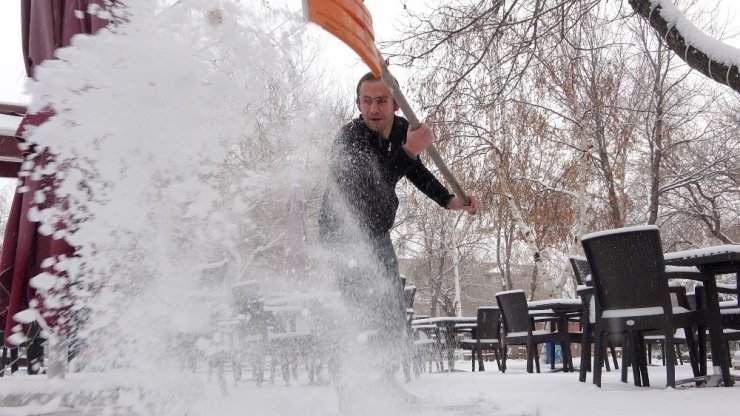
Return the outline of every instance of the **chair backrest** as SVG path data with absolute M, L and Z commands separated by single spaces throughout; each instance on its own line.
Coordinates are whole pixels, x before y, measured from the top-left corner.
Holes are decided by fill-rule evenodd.
M 591 280 L 586 278 L 591 274 L 591 270 L 590 266 L 586 257 L 578 256 L 569 257 L 570 262 L 574 275 L 576 281 L 578 285 L 582 285 L 591 286 Z
M 479 307 L 477 313 L 477 322 L 476 335 L 478 339 L 500 339 L 500 312 L 498 308 L 494 307 Z
M 687 301 L 689 306 L 688 309 L 694 311 L 698 310 L 699 309 L 699 305 L 697 301 L 697 296 L 700 292 L 696 291 L 695 292 L 687 294 Z
M 415 296 L 416 288 L 415 286 L 406 286 L 408 287 L 404 287 L 404 306 L 408 309 L 413 308 L 414 300 Z
M 667 314 L 671 312 L 668 282 L 664 275 L 665 269 L 659 231 L 656 226 L 637 226 L 594 233 L 583 236 L 581 241 L 591 270 L 592 281 L 601 311 L 652 307 L 661 306 Z
M 669 282 L 669 292 L 676 300 L 676 305 L 684 308 L 688 310 L 696 310 L 695 305 L 693 309 L 688 296 L 688 295 L 684 286 L 677 282 Z
M 527 333 L 531 330 L 531 323 L 525 294 L 523 290 L 512 290 L 495 294 L 501 315 L 505 334 L 518 333 L 522 332 Z

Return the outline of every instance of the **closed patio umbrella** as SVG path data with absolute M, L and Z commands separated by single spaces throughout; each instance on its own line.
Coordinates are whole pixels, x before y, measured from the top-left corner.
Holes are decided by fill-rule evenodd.
M 30 220 L 28 215 L 31 208 L 40 205 L 33 200 L 37 190 L 46 193 L 45 205 L 58 203 L 53 196 L 53 177 L 43 177 L 21 176 L 17 187 L 23 193 L 16 193 L 13 200 L 0 255 L 0 325 L 4 332 L 4 346 L 16 347 L 9 339 L 18 323 L 12 318 L 16 313 L 29 307 L 29 302 L 37 296 L 36 290 L 30 285 L 30 280 L 43 271 L 57 274 L 53 267 L 43 263 L 46 258 L 57 258 L 62 255 L 72 255 L 74 250 L 66 241 L 40 232 L 40 224 Z M 104 0 L 22 0 L 21 7 L 23 54 L 27 75 L 33 77 L 35 67 L 47 59 L 53 59 L 56 49 L 70 45 L 71 38 L 76 34 L 93 34 L 109 22 L 85 12 L 92 3 L 104 7 Z M 20 141 L 30 126 L 37 126 L 53 116 L 53 112 L 48 110 L 33 114 L 26 114 L 16 134 Z M 33 160 L 37 166 L 45 164 L 50 156 L 42 153 Z

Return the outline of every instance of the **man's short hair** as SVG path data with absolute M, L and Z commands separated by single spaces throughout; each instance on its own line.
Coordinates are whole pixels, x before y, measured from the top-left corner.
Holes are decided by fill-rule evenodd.
M 367 81 L 382 80 L 380 76 L 375 76 L 373 72 L 368 72 L 361 77 L 357 84 L 356 89 L 356 98 L 359 99 L 360 90 L 362 83 L 363 83 Z M 395 77 L 391 75 L 391 77 L 398 85 L 398 82 Z M 393 102 L 395 102 L 395 99 L 393 99 Z
M 359 99 L 360 90 L 361 86 L 365 81 L 375 80 L 379 80 L 382 78 L 374 76 L 373 72 L 368 72 L 362 76 L 357 84 L 356 91 L 356 97 Z

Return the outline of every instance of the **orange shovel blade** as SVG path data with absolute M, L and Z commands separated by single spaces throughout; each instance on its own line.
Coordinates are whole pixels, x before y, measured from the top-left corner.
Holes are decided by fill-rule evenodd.
M 303 6 L 304 14 L 307 20 L 315 23 L 332 34 L 356 52 L 377 77 L 381 74 L 383 60 L 375 45 L 371 16 L 361 0 L 303 0 Z

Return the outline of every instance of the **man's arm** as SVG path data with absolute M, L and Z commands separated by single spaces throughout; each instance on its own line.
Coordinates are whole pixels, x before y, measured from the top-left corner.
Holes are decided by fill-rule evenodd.
M 423 124 L 415 130 L 408 129 L 407 140 L 403 148 L 410 156 L 418 159 L 416 166 L 408 172 L 406 176 L 411 180 L 414 185 L 442 207 L 454 210 L 461 210 L 474 214 L 478 211 L 477 202 L 474 198 L 468 196 L 469 201 L 469 205 L 463 205 L 458 198 L 450 193 L 426 168 L 418 157 L 418 155 L 432 144 L 433 135 L 427 124 Z
M 443 208 L 447 208 L 448 204 L 453 197 L 453 196 L 422 163 L 421 160 L 418 160 L 415 166 L 407 172 L 406 177 L 421 191 L 428 197 L 433 200 Z

